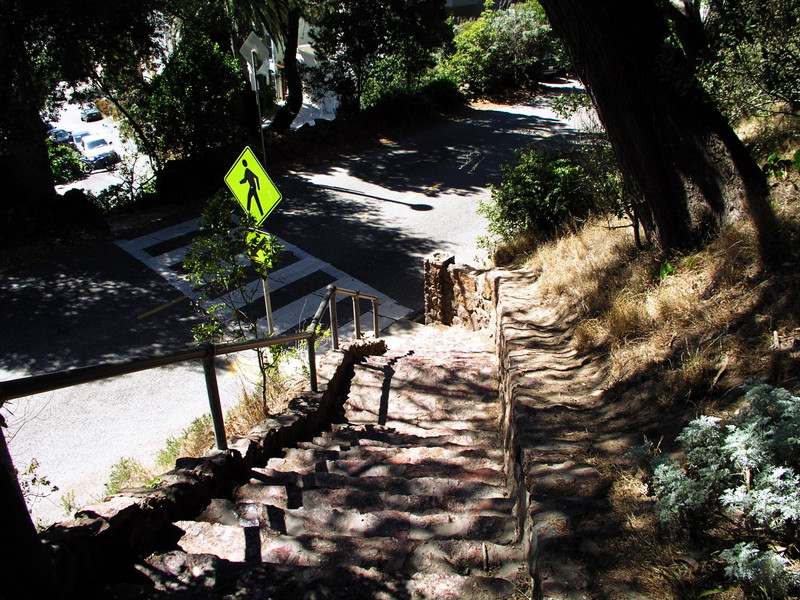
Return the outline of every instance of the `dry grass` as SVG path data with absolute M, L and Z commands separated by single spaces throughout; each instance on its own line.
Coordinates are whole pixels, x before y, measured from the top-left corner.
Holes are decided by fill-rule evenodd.
M 579 351 L 604 350 L 611 356 L 613 382 L 620 382 L 652 367 L 669 363 L 672 385 L 687 391 L 701 387 L 725 365 L 725 371 L 733 370 L 732 361 L 753 366 L 746 375 L 753 375 L 764 368 L 766 346 L 772 328 L 788 336 L 795 328 L 796 311 L 776 312 L 766 305 L 767 295 L 795 280 L 794 268 L 770 278 L 762 278 L 753 232 L 744 224 L 729 229 L 707 247 L 695 254 L 667 256 L 655 250 L 639 250 L 635 246 L 631 229 L 622 221 L 595 221 L 576 234 L 544 246 L 528 259 L 527 266 L 540 274 L 539 287 L 546 296 L 568 302 L 576 307 L 575 345 Z
M 300 391 L 307 387 L 308 383 L 306 378 L 300 377 L 295 374 L 287 373 L 276 368 L 266 371 L 266 386 L 263 395 L 259 385 L 255 388 L 243 386 L 239 396 L 239 403 L 226 414 L 225 422 L 227 435 L 245 435 L 255 425 L 270 415 L 277 414 L 286 410 L 290 401 L 297 396 Z
M 721 414 L 738 407 L 741 382 L 762 377 L 797 394 L 800 388 L 800 267 L 793 258 L 777 272 L 766 273 L 758 261 L 754 234 L 745 223 L 728 229 L 706 247 L 692 254 L 665 255 L 653 250 L 637 250 L 631 230 L 623 221 L 597 220 L 575 234 L 543 246 L 526 256 L 524 266 L 538 273 L 537 290 L 552 301 L 573 306 L 573 344 L 579 352 L 605 354 L 609 365 L 605 396 L 618 428 L 648 435 L 656 441 L 663 435 L 665 451 L 674 450 L 674 437 L 686 423 L 700 413 Z M 630 469 L 630 463 L 619 454 L 603 453 L 597 446 L 584 458 L 594 466 L 608 484 L 609 513 L 603 519 L 618 525 L 622 533 L 608 540 L 597 572 L 599 597 L 616 598 L 614 590 L 626 590 L 632 583 L 646 597 L 661 600 L 697 598 L 720 587 L 720 567 L 713 552 L 732 543 L 726 531 L 704 532 L 701 541 L 689 534 L 668 536 L 653 516 L 647 486 Z M 772 201 L 788 238 L 795 244 L 800 237 L 800 177 L 792 181 L 775 182 Z M 712 595 L 721 600 L 744 599 L 742 589 L 731 585 Z

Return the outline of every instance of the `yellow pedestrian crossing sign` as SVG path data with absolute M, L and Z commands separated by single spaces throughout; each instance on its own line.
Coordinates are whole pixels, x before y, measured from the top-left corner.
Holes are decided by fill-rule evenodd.
M 250 147 L 246 147 L 229 170 L 225 178 L 226 183 L 237 200 L 248 214 L 254 219 L 256 227 L 261 225 L 282 199 L 282 195 L 255 156 Z

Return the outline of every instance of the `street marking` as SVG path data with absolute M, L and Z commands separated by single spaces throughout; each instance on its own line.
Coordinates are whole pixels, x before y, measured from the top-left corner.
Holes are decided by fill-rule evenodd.
M 156 308 L 141 314 L 137 316 L 137 319 L 143 319 L 155 314 L 160 311 L 168 308 L 175 305 L 184 300 L 188 299 L 189 296 L 183 295 L 179 297 Z
M 162 254 L 152 255 L 147 249 L 196 230 L 198 220 L 194 219 L 133 240 L 117 241 L 117 245 L 157 273 L 184 295 L 137 317 L 143 319 L 187 299 L 200 303 L 202 308 L 207 309 L 214 304 L 220 302 L 222 298 L 201 301 L 199 294 L 178 267 L 192 243 L 176 248 L 174 244 L 164 244 L 165 250 Z M 392 299 L 331 265 L 313 256 L 284 240 L 278 239 L 285 252 L 292 254 L 297 260 L 269 272 L 269 288 L 272 293 L 315 272 L 325 273 L 336 286 L 373 295 L 379 298 L 379 313 L 381 329 L 411 314 L 411 309 L 400 305 Z M 283 333 L 312 317 L 328 286 L 319 289 L 292 300 L 284 306 L 276 308 L 274 314 L 275 334 Z M 232 303 L 231 309 L 240 309 L 252 304 L 264 296 L 261 279 L 255 279 L 245 286 L 244 293 L 237 291 L 228 295 L 227 300 Z M 372 322 L 367 315 L 372 309 L 365 306 L 362 321 L 365 325 L 365 330 L 370 330 Z M 339 323 L 342 337 L 353 328 L 353 321 Z M 259 327 L 266 321 L 265 317 L 259 320 Z M 243 254 L 241 260 L 247 259 Z

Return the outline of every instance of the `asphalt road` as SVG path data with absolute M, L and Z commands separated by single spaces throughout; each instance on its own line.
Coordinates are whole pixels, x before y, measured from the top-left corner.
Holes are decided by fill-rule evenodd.
M 382 146 L 364 154 L 337 161 L 319 169 L 293 174 L 278 183 L 286 199 L 267 223 L 271 231 L 387 294 L 401 304 L 417 310 L 422 310 L 422 258 L 433 251 L 449 251 L 455 254 L 457 261 L 478 266 L 483 265 L 487 253 L 478 247 L 477 238 L 485 233 L 485 221 L 476 211 L 479 201 L 490 196 L 489 185 L 498 182 L 500 165 L 511 161 L 515 149 L 529 146 L 548 147 L 571 142 L 576 134 L 572 124 L 565 122 L 552 111 L 547 102 L 540 100 L 527 105 L 505 106 L 484 104 L 475 107 L 466 117 Z
M 484 221 L 475 211 L 480 199 L 489 197 L 489 185 L 499 179 L 499 165 L 510 161 L 516 148 L 570 143 L 576 134 L 573 123 L 565 123 L 553 113 L 547 102 L 540 100 L 525 106 L 476 105 L 463 119 L 443 124 L 359 155 L 337 160 L 310 171 L 294 173 L 276 182 L 285 199 L 266 224 L 271 232 L 372 287 L 411 310 L 422 310 L 422 257 L 439 249 L 455 253 L 458 261 L 480 265 L 484 259 L 475 239 L 484 232 Z M 190 328 L 199 319 L 177 289 L 112 242 L 93 251 L 6 278 L 0 290 L 0 380 L 137 357 L 191 346 Z M 207 409 L 200 365 L 153 371 L 18 400 L 3 408 L 9 422 L 9 445 L 17 468 L 24 469 L 34 457 L 40 464 L 39 472 L 60 487 L 59 492 L 34 502 L 34 516 L 45 523 L 65 518 L 60 499 L 65 495 L 80 506 L 99 496 L 111 466 L 125 456 L 148 463 L 169 436 L 178 434 Z M 243 377 L 231 368 L 221 370 L 222 401 L 229 406 L 234 402 Z M 152 232 L 176 223 L 179 215 L 166 222 L 154 215 L 147 225 Z

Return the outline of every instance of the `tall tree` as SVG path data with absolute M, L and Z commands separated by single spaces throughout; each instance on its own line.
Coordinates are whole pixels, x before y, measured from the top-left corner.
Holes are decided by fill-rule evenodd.
M 281 132 L 289 128 L 302 107 L 303 95 L 303 83 L 296 57 L 300 22 L 301 18 L 315 10 L 307 0 L 226 0 L 227 11 L 233 27 L 233 37 L 244 39 L 254 27 L 263 27 L 267 32 L 284 50 L 283 69 L 288 92 L 286 101 L 277 112 L 270 126 L 271 131 Z
M 341 113 L 350 114 L 357 112 L 362 108 L 362 99 L 370 83 L 382 69 L 399 64 L 399 73 L 408 85 L 427 68 L 433 51 L 452 38 L 452 29 L 446 23 L 444 4 L 439 0 L 324 0 L 328 11 L 312 32 L 317 60 L 318 88 L 333 92 L 338 96 Z
M 298 46 L 298 34 L 300 25 L 301 11 L 298 6 L 291 6 L 286 15 L 286 20 L 283 39 L 284 55 L 284 71 L 288 92 L 286 101 L 276 114 L 270 126 L 271 131 L 282 132 L 289 128 L 302 107 L 303 97 L 303 84 L 296 55 Z
M 628 187 L 636 201 L 636 213 L 647 231 L 665 249 L 686 248 L 744 215 L 751 217 L 757 229 L 763 257 L 772 261 L 780 253 L 775 219 L 767 202 L 767 188 L 764 175 L 721 113 L 702 90 L 684 53 L 671 41 L 668 24 L 655 0 L 540 0 L 555 32 L 561 37 L 607 131 Z

